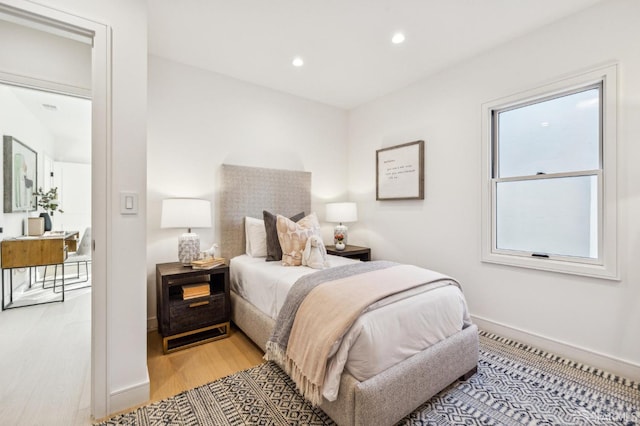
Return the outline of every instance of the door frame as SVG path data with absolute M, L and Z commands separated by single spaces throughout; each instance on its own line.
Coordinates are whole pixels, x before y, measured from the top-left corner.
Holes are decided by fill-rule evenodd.
M 107 25 L 33 3 L 15 0 L 4 0 L 0 5 L 0 18 L 15 23 L 77 40 L 83 40 L 92 43 L 92 74 L 91 78 L 92 120 L 92 235 L 93 242 L 92 265 L 91 340 L 91 413 L 96 420 L 110 414 L 110 385 L 107 317 L 109 302 L 109 292 L 107 284 L 112 261 L 109 254 L 112 244 L 109 230 L 112 229 L 110 213 L 112 207 L 111 192 L 111 166 L 112 162 L 111 149 L 112 132 L 111 99 L 112 95 L 111 78 L 111 28 Z M 16 75 L 0 73 L 0 79 L 9 83 L 64 93 L 81 95 L 78 88 Z

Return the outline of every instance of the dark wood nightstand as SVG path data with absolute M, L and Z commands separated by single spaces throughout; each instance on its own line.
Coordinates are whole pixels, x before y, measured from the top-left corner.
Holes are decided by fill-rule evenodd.
M 159 331 L 163 338 L 163 352 L 167 353 L 226 337 L 230 334 L 230 301 L 229 266 L 223 265 L 205 270 L 196 270 L 177 262 L 156 264 L 157 307 L 157 315 Z M 208 294 L 187 298 L 183 297 L 183 286 L 194 286 L 198 288 L 200 293 L 208 287 Z
M 335 249 L 335 245 L 325 246 L 328 254 L 351 258 L 354 259 L 358 259 L 362 261 L 371 261 L 371 252 L 370 248 L 350 245 L 346 245 L 345 249 L 340 251 Z

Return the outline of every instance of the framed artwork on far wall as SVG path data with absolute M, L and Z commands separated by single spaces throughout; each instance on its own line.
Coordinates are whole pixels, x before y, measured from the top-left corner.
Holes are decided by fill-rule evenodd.
M 36 211 L 36 206 L 33 194 L 35 192 L 37 183 L 37 152 L 13 137 L 5 135 L 3 137 L 3 155 L 4 199 L 4 213 L 10 213 L 32 211 Z
M 424 141 L 420 140 L 382 149 L 376 150 L 376 200 L 424 200 Z

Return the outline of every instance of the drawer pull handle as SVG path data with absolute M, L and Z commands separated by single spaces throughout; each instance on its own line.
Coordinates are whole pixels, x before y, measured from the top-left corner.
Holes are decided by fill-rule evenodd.
M 209 301 L 203 301 L 199 302 L 193 303 L 189 305 L 189 308 L 193 308 L 201 306 L 208 305 L 209 303 Z

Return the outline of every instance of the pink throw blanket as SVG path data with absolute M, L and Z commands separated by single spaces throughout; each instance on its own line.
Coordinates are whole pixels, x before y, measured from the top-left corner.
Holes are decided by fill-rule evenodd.
M 285 370 L 292 378 L 303 395 L 315 405 L 322 401 L 322 390 L 330 351 L 335 342 L 341 339 L 361 313 L 370 305 L 388 296 L 429 283 L 435 288 L 449 284 L 450 277 L 436 272 L 410 265 L 400 265 L 378 270 L 327 282 L 314 288 L 303 301 L 297 312 L 284 358 L 281 363 Z

